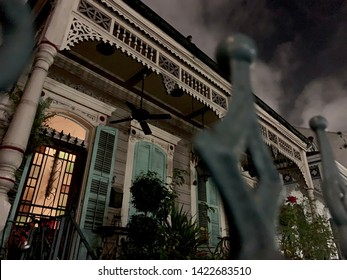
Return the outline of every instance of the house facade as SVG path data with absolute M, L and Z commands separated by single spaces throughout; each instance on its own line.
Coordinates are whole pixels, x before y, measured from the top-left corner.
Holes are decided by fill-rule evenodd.
M 216 246 L 220 238 L 228 235 L 228 226 L 221 199 L 209 177 L 200 172 L 192 144 L 192 140 L 200 130 L 210 128 L 225 115 L 232 100 L 232 87 L 227 76 L 218 69 L 217 65 L 190 41 L 168 24 L 140 1 L 120 0 L 58 0 L 54 1 L 30 1 L 37 26 L 36 45 L 31 63 L 19 80 L 16 87 L 23 95 L 11 119 L 12 101 L 3 97 L 0 108 L 3 112 L 2 125 L 2 142 L 0 152 L 0 189 L 11 197 L 2 196 L 2 222 L 2 243 L 3 255 L 11 254 L 11 242 L 19 232 L 23 232 L 25 245 L 33 246 L 30 239 L 33 229 L 41 228 L 51 243 L 58 244 L 55 251 L 51 250 L 44 258 L 57 258 L 82 259 L 94 254 L 100 248 L 100 257 L 105 258 L 115 257 L 114 250 L 132 213 L 130 188 L 133 180 L 140 172 L 155 171 L 166 184 L 171 182 L 176 171 L 183 171 L 184 183 L 177 187 L 177 204 L 182 205 L 185 211 L 207 229 L 209 246 Z M 312 198 L 316 195 L 306 154 L 309 141 L 300 133 L 262 101 L 256 97 L 256 109 L 264 141 L 268 146 L 279 174 L 295 178 L 295 189 Z M 44 113 L 52 115 L 46 121 L 47 128 L 43 133 L 50 141 L 39 147 L 30 155 L 25 152 L 37 106 L 49 100 L 50 105 Z M 251 160 L 245 155 L 240 164 L 240 171 L 250 186 L 255 186 L 256 182 Z M 57 231 L 69 222 L 77 232 L 70 237 Z M 19 168 L 20 174 L 19 179 L 13 176 Z M 60 218 L 68 214 L 70 218 L 66 220 Z M 18 254 L 13 254 L 13 258 L 23 257 Z M 204 205 L 215 211 L 208 211 Z

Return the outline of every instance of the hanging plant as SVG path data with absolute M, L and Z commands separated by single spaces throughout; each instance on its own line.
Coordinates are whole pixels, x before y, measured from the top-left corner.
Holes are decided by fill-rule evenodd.
M 153 214 L 160 218 L 166 219 L 167 216 L 174 203 L 176 195 L 158 176 L 156 172 L 149 171 L 146 173 L 142 173 L 136 177 L 133 183 L 131 188 L 132 198 L 132 202 L 134 206 L 139 212 L 144 212 L 146 216 L 149 213 Z

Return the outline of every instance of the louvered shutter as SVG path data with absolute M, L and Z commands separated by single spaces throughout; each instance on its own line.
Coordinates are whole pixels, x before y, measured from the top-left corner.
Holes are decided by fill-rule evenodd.
M 117 139 L 118 133 L 116 128 L 104 126 L 97 127 L 89 172 L 81 220 L 81 227 L 88 230 L 93 230 L 103 225 L 104 220 L 107 214 L 107 210 L 111 187 L 114 168 L 115 148 L 116 150 Z
M 206 183 L 202 178 L 198 176 L 197 199 L 198 197 L 198 220 L 199 226 L 201 230 L 201 234 L 205 234 L 205 231 L 208 230 L 208 222 L 209 224 L 208 211 L 207 196 L 206 187 Z
M 159 178 L 165 182 L 166 180 L 166 164 L 167 162 L 166 155 L 160 148 L 153 144 L 145 141 L 140 142 L 136 143 L 134 158 L 133 174 L 132 179 L 134 180 L 141 172 L 146 173 L 149 171 L 157 172 Z M 129 213 L 129 218 L 136 213 L 136 210 L 131 202 L 130 198 Z
M 209 240 L 210 246 L 214 247 L 218 244 L 220 235 L 220 211 L 219 206 L 220 202 L 219 198 L 219 194 L 217 189 L 210 178 L 209 179 L 206 184 L 207 194 L 207 202 L 210 209 L 208 212 L 209 220 Z

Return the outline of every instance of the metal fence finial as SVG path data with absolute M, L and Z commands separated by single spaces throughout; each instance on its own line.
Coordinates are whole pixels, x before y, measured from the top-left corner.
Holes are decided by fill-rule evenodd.
M 241 244 L 241 251 L 238 258 L 243 259 L 274 259 L 281 258 L 276 241 L 276 224 L 280 205 L 283 201 L 283 189 L 279 175 L 274 165 L 268 148 L 263 141 L 254 105 L 254 100 L 250 83 L 250 65 L 256 57 L 256 50 L 254 42 L 249 38 L 239 33 L 226 39 L 218 48 L 217 61 L 222 69 L 231 74 L 233 90 L 229 110 L 224 119 L 213 127 L 211 131 L 204 131 L 195 138 L 195 151 L 205 164 L 218 188 L 224 203 L 225 210 L 228 217 L 233 219 Z M 251 154 L 258 175 L 258 185 L 254 190 L 244 181 L 239 166 L 240 158 L 246 150 Z
M 316 134 L 320 150 L 323 170 L 323 176 L 322 189 L 323 195 L 338 231 L 338 238 L 341 252 L 347 260 L 347 185 L 343 182 L 336 165 L 331 147 L 325 131 L 328 124 L 326 118 L 317 115 L 310 120 L 310 127 Z
M 27 4 L 24 5 L 23 1 L 17 0 L 0 0 L 0 24 L 1 28 L 0 47 L 0 92 L 8 90 L 11 85 L 15 83 L 19 76 L 22 72 L 33 50 L 34 42 L 33 20 L 30 15 L 30 11 Z

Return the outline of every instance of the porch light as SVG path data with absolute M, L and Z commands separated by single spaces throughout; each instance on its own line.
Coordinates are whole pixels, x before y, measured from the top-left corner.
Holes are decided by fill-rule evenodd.
M 97 44 L 96 49 L 99 53 L 105 56 L 110 56 L 114 54 L 115 50 L 115 48 L 111 45 L 109 43 L 101 42 Z
M 182 97 L 184 93 L 183 90 L 177 87 L 171 91 L 170 96 L 175 97 Z

